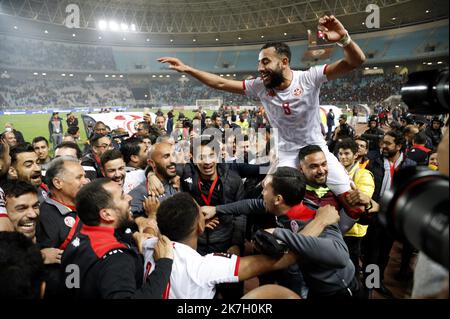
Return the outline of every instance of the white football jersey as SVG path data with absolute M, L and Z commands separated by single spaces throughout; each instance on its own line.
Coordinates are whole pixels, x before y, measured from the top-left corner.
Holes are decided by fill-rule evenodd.
M 124 193 L 128 194 L 129 192 L 141 184 L 146 180 L 145 172 L 146 171 L 142 169 L 138 169 L 138 170 L 127 172 L 125 178 L 123 186 Z
M 5 196 L 3 191 L 1 187 L 0 188 L 0 217 L 8 217 L 7 210 L 6 212 L 6 207 Z
M 238 273 L 240 257 L 236 255 L 224 253 L 215 253 L 202 256 L 196 251 L 190 247 L 182 243 L 174 242 L 174 258 L 170 280 L 164 295 L 170 299 L 212 299 L 216 292 L 215 285 L 221 283 L 228 283 L 239 282 Z M 147 271 L 153 267 L 147 263 L 152 263 L 153 250 L 151 241 L 146 240 L 143 244 L 145 263 L 145 268 Z
M 279 150 L 287 152 L 296 152 L 303 147 L 309 145 L 314 145 L 325 146 L 326 142 L 321 132 L 320 119 L 319 96 L 321 85 L 327 81 L 325 73 L 326 65 L 312 67 L 306 71 L 292 71 L 293 77 L 291 84 L 286 90 L 270 90 L 265 87 L 261 78 L 243 81 L 243 85 L 247 96 L 260 99 L 272 127 L 278 129 Z

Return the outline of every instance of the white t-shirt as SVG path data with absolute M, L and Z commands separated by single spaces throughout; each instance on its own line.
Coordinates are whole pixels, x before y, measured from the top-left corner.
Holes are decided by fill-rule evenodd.
M 312 67 L 306 71 L 292 71 L 293 77 L 291 84 L 286 90 L 270 90 L 265 87 L 261 78 L 244 81 L 245 94 L 250 97 L 258 97 L 264 107 L 271 126 L 278 129 L 279 150 L 286 152 L 296 152 L 301 148 L 308 145 L 314 145 L 325 146 L 326 144 L 321 131 L 320 120 L 319 95 L 321 85 L 327 81 L 325 73 L 326 65 Z
M 216 292 L 215 285 L 221 283 L 228 283 L 239 282 L 238 273 L 240 258 L 239 256 L 225 253 L 215 253 L 202 256 L 196 251 L 190 247 L 182 243 L 174 242 L 174 257 L 172 269 L 168 286 L 168 299 L 212 299 Z M 147 273 L 151 273 L 151 265 L 153 258 L 153 245 L 152 241 L 146 240 L 143 244 L 145 263 L 145 269 L 147 269 Z

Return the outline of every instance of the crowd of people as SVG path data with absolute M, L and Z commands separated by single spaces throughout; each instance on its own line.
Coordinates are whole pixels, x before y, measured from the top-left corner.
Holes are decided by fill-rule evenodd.
M 134 106 L 136 102 L 131 85 L 125 81 L 113 81 L 89 82 L 73 80 L 24 80 L 0 79 L 0 106 L 17 108 L 38 107 L 53 105 L 61 108 L 86 105 L 99 106 Z M 400 76 L 394 74 L 390 75 L 363 77 L 356 76 L 356 71 L 353 76 L 324 84 L 322 91 L 322 104 L 341 105 L 356 103 L 374 105 L 393 95 L 398 95 L 404 79 Z M 213 91 L 195 80 L 183 81 L 173 81 L 165 79 L 160 80 L 156 79 L 144 83 L 148 90 L 148 95 L 146 99 L 150 105 L 159 106 L 169 105 L 174 106 L 196 105 L 196 100 L 209 99 L 219 99 L 227 105 L 255 105 L 255 101 L 249 97 L 223 92 Z
M 63 108 L 79 107 L 88 105 L 93 107 L 106 106 L 117 106 L 132 107 L 136 105 L 136 101 L 130 88 L 121 81 L 110 81 L 92 82 L 69 80 L 38 80 L 24 80 L 0 79 L 0 96 L 2 96 L 3 101 L 1 105 L 5 108 L 23 109 L 34 108 L 40 108 L 48 106 Z
M 335 119 L 329 112 L 327 122 L 339 121 L 335 129 L 327 133 L 320 121 L 319 92 L 322 83 L 346 75 L 365 61 L 364 54 L 335 16 L 324 16 L 319 19 L 319 27 L 328 41 L 338 43 L 345 52 L 345 58 L 328 65 L 316 66 L 304 72 L 290 70 L 291 51 L 284 42 L 268 43 L 261 48 L 258 64 L 260 78 L 241 81 L 227 79 L 194 68 L 173 57 L 163 57 L 159 60 L 175 71 L 188 74 L 212 88 L 261 100 L 262 107 L 253 111 L 234 112 L 221 108 L 210 116 L 199 108 L 192 118 L 158 110 L 155 120 L 148 113 L 135 127 L 136 134 L 116 134 L 104 122 L 96 121 L 83 150 L 62 131 L 61 119 L 56 112 L 48 122 L 55 158 L 50 157 L 50 143 L 43 136 L 19 141 L 20 135 L 10 123 L 1 137 L 0 152 L 0 270 L 0 296 L 20 298 L 67 298 L 78 299 L 109 298 L 218 299 L 231 300 L 245 296 L 243 281 L 257 277 L 260 287 L 249 292 L 251 298 L 299 298 L 315 300 L 360 300 L 374 297 L 374 290 L 387 298 L 396 298 L 383 279 L 394 240 L 378 216 L 381 200 L 402 168 L 421 165 L 448 175 L 448 132 L 441 117 L 419 117 L 406 113 L 399 115 L 399 121 L 380 128 L 378 115 L 371 117 L 366 131 L 360 134 L 348 123 L 346 113 Z M 402 251 L 402 263 L 395 280 L 413 283 L 416 298 L 448 293 L 448 271 L 430 260 L 418 273 L 414 273 L 414 247 L 404 240 Z M 423 275 L 432 264 L 433 274 L 445 280 L 433 287 L 421 282 L 413 282 L 413 276 Z M 380 279 L 373 285 L 368 285 L 368 266 L 379 267 Z M 76 117 L 67 117 L 68 126 L 76 128 Z
M 0 53 L 2 64 L 7 65 L 13 65 L 33 69 L 37 66 L 41 68 L 52 69 L 56 70 L 60 69 L 65 70 L 116 70 L 115 63 L 111 47 L 104 47 L 90 46 L 75 44 L 68 44 L 49 42 L 38 40 L 12 37 L 1 35 L 0 40 L 2 44 L 0 47 Z
M 400 95 L 400 90 L 405 81 L 406 77 L 392 73 L 388 73 L 380 75 L 375 75 L 363 76 L 355 72 L 352 75 L 347 77 L 338 79 L 337 81 L 325 83 L 321 91 L 322 98 L 321 100 L 323 104 L 340 105 L 344 105 L 348 103 L 359 103 L 371 105 L 381 102 L 393 95 Z
M 304 298 L 324 298 L 325 271 L 338 272 L 358 293 L 358 298 L 371 298 L 371 289 L 362 289 L 366 274 L 363 269 L 370 264 L 379 264 L 383 275 L 389 259 L 389 253 L 394 240 L 381 224 L 376 214 L 378 202 L 386 190 L 386 161 L 400 166 L 418 165 L 438 170 L 437 147 L 442 138 L 443 121 L 436 116 L 424 125 L 409 114 L 402 114 L 400 124 L 380 129 L 378 116 L 372 116 L 364 133 L 358 136 L 342 114 L 337 126 L 328 138 L 328 146 L 348 173 L 358 190 L 350 195 L 368 204 L 371 219 L 362 217 L 350 226 L 342 222 L 345 208 L 327 186 L 328 169 L 322 148 L 312 145 L 302 148 L 299 153 L 300 169 L 282 167 L 267 175 L 260 170 L 276 161 L 277 154 L 273 148 L 273 132 L 262 110 L 235 112 L 222 109 L 211 116 L 199 109 L 191 120 L 182 114 L 177 118 L 159 111 L 155 123 L 149 117 L 137 124 L 135 136 L 114 140 L 106 124 L 97 121 L 84 152 L 80 150 L 74 139 L 63 139 L 61 119 L 56 112 L 49 122 L 49 131 L 60 129 L 60 139 L 49 143 L 45 137 L 35 137 L 28 144 L 10 124 L 3 134 L 0 158 L 2 197 L 2 229 L 12 229 L 30 239 L 39 250 L 27 258 L 42 258 L 33 270 L 38 279 L 46 282 L 45 298 L 57 298 L 62 285 L 58 275 L 70 263 L 90 263 L 97 269 L 89 273 L 84 285 L 98 276 L 97 272 L 108 266 L 96 264 L 97 258 L 112 250 L 122 249 L 123 255 L 107 258 L 112 271 L 105 274 L 100 292 L 93 294 L 93 283 L 83 289 L 67 290 L 70 295 L 80 298 L 124 298 L 128 297 L 209 298 L 216 296 L 227 299 L 243 296 L 243 285 L 238 283 L 255 276 L 259 276 L 260 285 L 274 283 L 289 289 L 289 293 Z M 292 253 L 280 259 L 262 254 L 250 244 L 255 237 L 255 229 L 269 229 L 276 237 L 286 242 L 291 251 L 308 255 L 308 265 L 294 266 L 298 257 Z M 403 282 L 412 280 L 414 247 L 403 242 L 402 266 L 395 278 Z M 98 225 L 110 226 L 112 232 L 98 240 L 110 238 L 107 247 L 96 248 L 94 231 Z M 337 246 L 332 251 L 313 236 L 335 238 Z M 176 286 L 176 282 L 186 283 L 184 272 L 191 273 L 195 267 L 198 272 L 193 284 Z M 292 237 L 291 220 L 298 221 L 298 230 L 310 237 Z M 378 292 L 388 298 L 395 297 L 382 281 Z M 38 290 L 28 290 L 25 296 L 14 290 L 17 297 L 38 296 Z M 77 120 L 71 113 L 66 120 L 70 128 L 77 126 Z M 13 249 L 17 235 L 0 234 L 13 242 L 7 249 Z M 140 271 L 148 279 L 129 282 Z M 223 134 L 216 146 L 210 132 Z M 319 232 L 309 232 L 314 222 L 322 226 Z M 169 277 L 172 284 L 169 293 L 162 282 Z M 18 255 L 18 261 L 30 272 L 30 266 Z M 50 157 L 51 144 L 55 145 L 54 158 Z M 257 136 L 254 129 L 262 129 L 264 134 Z M 236 134 L 225 137 L 228 128 Z M 123 282 L 115 278 L 120 272 Z M 168 238 L 176 243 L 173 249 Z M 134 231 L 135 243 L 129 232 Z M 177 263 L 177 273 L 171 270 Z M 238 276 L 232 273 L 239 267 Z M 74 245 L 74 237 L 81 243 Z

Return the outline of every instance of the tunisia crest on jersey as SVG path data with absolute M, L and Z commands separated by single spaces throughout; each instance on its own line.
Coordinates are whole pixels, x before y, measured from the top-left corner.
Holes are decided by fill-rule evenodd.
M 298 97 L 299 96 L 303 93 L 302 92 L 301 88 L 296 88 L 295 90 L 294 88 L 293 95 Z

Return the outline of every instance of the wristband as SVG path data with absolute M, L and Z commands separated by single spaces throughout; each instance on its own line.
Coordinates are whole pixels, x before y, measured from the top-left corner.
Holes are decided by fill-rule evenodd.
M 348 32 L 348 30 L 345 35 L 337 42 L 336 43 L 338 46 L 343 47 L 347 46 L 352 40 Z

